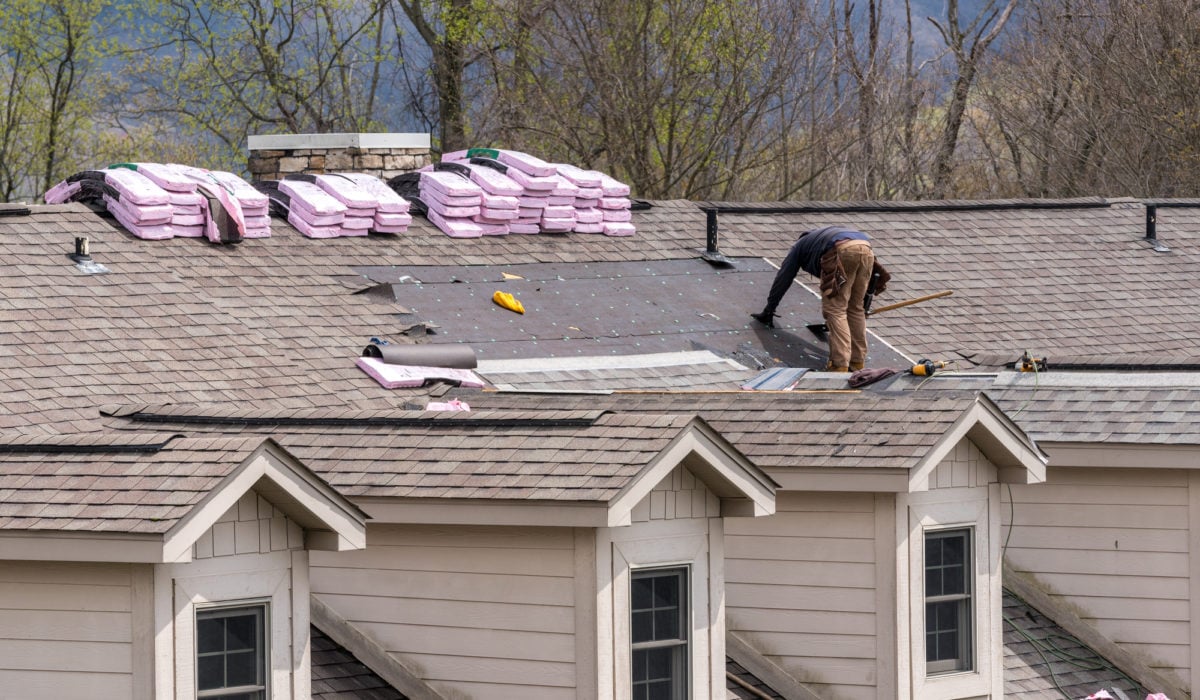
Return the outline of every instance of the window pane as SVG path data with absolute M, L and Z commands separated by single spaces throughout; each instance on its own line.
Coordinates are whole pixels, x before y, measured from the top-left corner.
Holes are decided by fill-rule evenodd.
M 631 636 L 634 643 L 649 641 L 655 640 L 654 631 L 654 616 L 652 612 L 648 611 L 643 612 L 634 612 L 632 616 L 632 623 Z
M 655 592 L 654 604 L 656 608 L 667 607 L 677 607 L 679 602 L 679 577 L 675 576 L 663 576 L 654 578 L 654 594 Z
M 649 650 L 648 657 L 648 668 L 647 679 L 654 680 L 671 679 L 672 671 L 673 654 L 674 648 L 668 647 Z
M 635 610 L 643 610 L 652 607 L 652 591 L 655 579 L 647 577 L 633 577 L 631 584 L 631 607 Z
M 202 656 L 197 659 L 198 690 L 216 689 L 224 687 L 224 671 L 223 656 Z
M 227 634 L 226 649 L 233 651 L 251 649 L 255 648 L 257 640 L 258 615 L 243 615 L 241 616 L 233 616 L 226 618 L 226 630 Z
M 221 619 L 207 619 L 201 618 L 197 620 L 196 635 L 198 653 L 205 653 L 223 650 L 223 624 Z
M 654 640 L 680 639 L 679 626 L 679 612 L 677 608 L 670 608 L 663 610 L 656 610 L 654 614 Z
M 226 685 L 232 687 L 247 685 L 254 685 L 258 683 L 256 663 L 256 652 L 252 651 L 229 653 L 226 658 Z

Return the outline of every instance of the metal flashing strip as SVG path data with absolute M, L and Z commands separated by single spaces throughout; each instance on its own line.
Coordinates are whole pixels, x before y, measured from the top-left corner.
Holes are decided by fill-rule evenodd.
M 484 375 L 546 371 L 571 371 L 594 370 L 638 369 L 661 367 L 674 367 L 707 364 L 725 364 L 734 369 L 742 370 L 748 368 L 730 359 L 724 358 L 710 351 L 704 350 L 613 356 L 554 357 L 493 360 L 480 362 L 477 371 Z
M 1003 387 L 1039 389 L 1056 388 L 1081 389 L 1155 388 L 1175 390 L 1186 389 L 1200 389 L 1200 372 L 1192 371 L 1171 372 L 1157 371 L 1160 367 L 1148 366 L 1137 372 L 1085 371 L 1056 372 L 1052 363 L 1050 371 L 1036 373 L 1007 371 L 998 373 L 993 386 L 997 388 Z

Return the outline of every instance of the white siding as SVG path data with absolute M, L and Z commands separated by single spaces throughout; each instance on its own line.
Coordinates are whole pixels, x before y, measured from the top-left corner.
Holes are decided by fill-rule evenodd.
M 132 614 L 133 578 L 131 565 L 40 562 L 0 562 L 0 696 L 30 700 L 60 700 L 106 698 L 128 698 L 133 696 L 133 649 Z
M 1143 657 L 1154 668 L 1174 675 L 1185 685 L 1190 683 L 1189 562 L 1189 480 L 1184 471 L 1069 468 L 1050 468 L 1045 485 L 1004 488 L 1001 515 L 1006 539 L 1006 559 L 1015 569 L 1029 572 L 1106 637 Z
M 565 528 L 410 526 L 369 526 L 367 549 L 355 552 L 311 552 L 311 590 L 335 612 L 359 628 L 433 686 L 469 697 L 506 698 L 574 698 L 576 683 L 575 654 L 575 531 Z
M 875 495 L 783 492 L 777 496 L 777 514 L 762 518 L 735 518 L 725 521 L 727 626 L 743 635 L 748 642 L 823 697 L 863 700 L 876 697 L 877 614 L 890 612 L 877 610 Z

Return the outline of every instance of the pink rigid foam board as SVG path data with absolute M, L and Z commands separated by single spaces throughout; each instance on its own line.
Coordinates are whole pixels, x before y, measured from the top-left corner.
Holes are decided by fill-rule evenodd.
M 631 221 L 631 214 L 629 209 L 602 209 L 600 210 L 603 220 L 607 222 L 627 222 Z
M 506 175 L 492 168 L 476 164 L 464 163 L 471 171 L 471 180 L 486 192 L 493 195 L 514 197 L 519 196 L 524 192 L 524 188 L 514 180 Z
M 421 199 L 427 203 L 432 202 L 436 202 L 447 207 L 478 207 L 482 202 L 482 191 L 476 194 L 466 195 L 449 195 L 437 189 L 422 187 L 420 189 Z
M 558 174 L 579 187 L 594 188 L 599 188 L 601 185 L 601 178 L 599 173 L 582 169 L 574 165 L 568 164 L 554 164 Z
M 241 204 L 245 215 L 264 215 L 269 205 L 269 200 L 267 196 L 256 189 L 243 179 L 235 174 L 225 171 L 210 171 L 211 176 L 228 189 Z
M 411 224 L 412 218 L 411 214 L 405 213 L 396 213 L 377 211 L 374 220 L 375 225 L 377 229 L 381 226 L 406 228 Z
M 506 209 L 517 210 L 519 206 L 519 197 L 496 195 L 484 192 L 482 196 L 482 206 L 491 209 Z
M 431 382 L 444 381 L 470 388 L 482 388 L 485 384 L 473 371 L 461 369 L 388 364 L 377 358 L 358 357 L 355 364 L 382 385 L 388 389 L 419 387 Z
M 102 170 L 105 174 L 105 181 L 120 193 L 121 200 L 127 204 L 146 205 L 170 205 L 170 198 L 166 191 L 157 185 L 145 176 L 135 171 L 125 168 L 113 168 Z
M 342 230 L 339 224 L 324 226 L 316 226 L 306 221 L 298 215 L 297 211 L 293 209 L 288 215 L 287 219 L 290 224 L 307 237 L 312 238 L 331 238 L 340 237 Z
M 630 195 L 630 186 L 620 182 L 604 173 L 597 171 L 593 171 L 599 175 L 601 180 L 601 187 L 603 191 L 603 195 L 607 197 L 626 197 Z
M 635 228 L 631 223 L 615 222 L 605 222 L 603 225 L 605 235 L 612 236 L 629 236 L 635 234 Z
M 427 213 L 428 220 L 450 237 L 459 238 L 474 238 L 483 236 L 483 227 L 467 219 L 447 219 L 431 208 Z
M 496 160 L 522 173 L 537 177 L 547 177 L 557 174 L 555 166 L 535 156 L 517 151 L 495 149 L 497 154 Z
M 362 188 L 355 182 L 338 174 L 319 174 L 314 176 L 317 185 L 350 209 L 357 209 L 368 210 L 372 216 L 378 204 L 378 198 Z
M 420 190 L 431 189 L 448 196 L 469 196 L 480 197 L 482 193 L 480 187 L 468 179 L 450 172 L 442 171 L 429 171 L 420 173 Z
M 570 232 L 575 225 L 575 220 L 573 219 L 543 219 L 541 223 L 541 228 L 543 232 Z
M 604 209 L 629 209 L 631 205 L 631 201 L 627 198 L 623 197 L 601 197 L 599 204 L 599 208 Z
M 376 202 L 376 213 L 400 214 L 407 213 L 410 207 L 410 203 L 400 195 L 393 190 L 382 180 L 366 173 L 339 173 L 341 177 L 350 179 L 361 188 L 372 195 Z
M 149 240 L 159 240 L 172 238 L 175 234 L 169 224 L 142 225 L 129 218 L 128 210 L 115 200 L 105 194 L 103 198 L 109 211 L 124 228 L 136 237 Z
M 81 182 L 72 182 L 62 181 L 50 188 L 44 195 L 44 201 L 48 204 L 60 204 L 68 201 L 83 188 Z
M 138 172 L 166 191 L 176 193 L 194 193 L 197 187 L 195 182 L 172 164 L 148 163 L 133 163 Z
M 329 216 L 334 215 L 345 215 L 346 207 L 318 186 L 312 183 L 298 181 L 280 180 L 278 184 L 279 190 L 291 197 L 291 209 L 301 208 L 315 215 Z

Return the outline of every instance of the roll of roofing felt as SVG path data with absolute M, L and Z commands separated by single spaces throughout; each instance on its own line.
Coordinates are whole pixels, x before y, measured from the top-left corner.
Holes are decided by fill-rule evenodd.
M 362 356 L 381 359 L 385 364 L 392 364 L 465 369 L 474 369 L 477 365 L 475 353 L 469 345 L 461 344 L 377 345 L 373 343 L 364 348 Z

